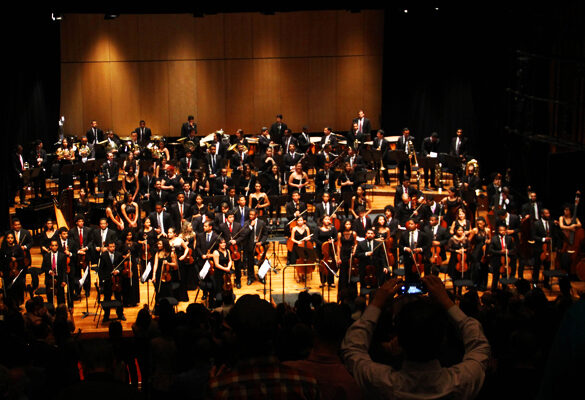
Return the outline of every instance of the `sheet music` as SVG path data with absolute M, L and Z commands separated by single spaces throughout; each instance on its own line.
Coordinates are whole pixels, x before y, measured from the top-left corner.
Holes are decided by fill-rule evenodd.
M 268 271 L 271 267 L 270 263 L 268 259 L 265 259 L 265 260 L 261 266 L 258 271 L 258 277 L 263 280 Z
M 438 154 L 435 152 L 430 152 L 429 155 L 430 158 L 437 158 Z
M 199 274 L 199 277 L 202 281 L 206 277 L 208 273 L 210 268 L 210 264 L 209 261 L 206 261 L 201 270 Z
M 84 274 L 83 275 L 79 281 L 79 286 L 82 288 L 89 274 L 90 269 L 89 265 L 88 265 L 85 270 Z
M 148 262 L 146 266 L 145 270 L 141 278 L 141 280 L 144 284 L 148 278 L 148 277 L 150 274 L 152 267 L 150 262 Z

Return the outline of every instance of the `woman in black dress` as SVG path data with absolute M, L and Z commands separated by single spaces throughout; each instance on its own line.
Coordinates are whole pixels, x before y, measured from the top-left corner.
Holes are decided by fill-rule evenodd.
M 351 285 L 357 288 L 357 282 L 360 276 L 356 276 L 350 283 L 350 274 L 351 256 L 355 251 L 355 247 L 357 244 L 357 235 L 353 228 L 352 220 L 344 220 L 342 231 L 338 233 L 337 250 L 339 257 L 338 261 L 339 269 L 339 278 L 338 282 L 339 286 L 339 295 L 346 288 Z
M 139 192 L 139 186 L 138 175 L 133 164 L 129 164 L 125 169 L 124 178 L 122 182 L 122 187 L 125 194 L 129 194 L 131 197 L 131 201 L 134 202 Z
M 282 179 L 280 171 L 278 165 L 274 164 L 270 169 L 268 173 L 264 175 L 266 191 L 270 201 L 270 206 L 268 209 L 268 214 L 270 215 L 270 219 L 269 224 L 273 224 L 273 215 L 276 219 L 276 225 L 280 225 L 280 217 L 281 209 L 280 196 L 282 193 Z
M 355 174 L 353 171 L 349 162 L 345 162 L 343 172 L 338 176 L 337 184 L 341 192 L 341 196 L 344 201 L 344 208 L 345 218 L 349 218 L 349 211 L 351 204 L 352 199 L 352 195 L 354 191 L 356 181 Z
M 40 247 L 41 255 L 43 256 L 50 251 L 50 243 L 53 238 L 56 238 L 57 233 L 55 229 L 56 225 L 50 217 L 46 222 L 41 234 L 40 243 Z
M 156 303 L 158 304 L 161 298 L 169 297 L 173 297 L 172 288 L 172 271 L 178 267 L 177 258 L 175 253 L 170 246 L 169 241 L 165 238 L 157 240 L 156 245 L 157 248 L 154 259 L 153 282 L 156 294 Z
M 469 237 L 469 241 L 471 249 L 471 253 L 470 258 L 472 274 L 472 279 L 477 288 L 482 291 L 486 290 L 488 281 L 488 274 L 489 270 L 488 259 L 489 250 L 488 247 L 491 240 L 491 231 L 487 225 L 486 221 L 483 217 L 479 217 L 476 221 L 476 227 L 471 230 Z
M 140 212 L 138 204 L 134 201 L 132 195 L 128 192 L 124 194 L 123 203 L 120 208 L 120 213 L 123 219 L 124 225 L 126 229 L 131 229 L 135 233 L 137 233 L 139 229 L 139 223 L 140 221 L 139 216 Z
M 178 282 L 179 286 L 174 291 L 174 297 L 179 301 L 187 301 L 189 300 L 187 292 L 186 281 L 186 270 L 187 258 L 189 251 L 187 244 L 181 237 L 176 234 L 175 228 L 170 227 L 167 231 L 167 235 L 170 245 L 177 257 L 178 265 L 178 269 L 173 274 L 173 281 Z
M 8 232 L 4 237 L 0 250 L 0 259 L 3 282 L 3 286 L 7 298 L 12 300 L 16 306 L 20 306 L 24 301 L 24 291 L 26 279 L 26 271 L 24 271 L 24 253 L 22 249 L 16 242 L 15 236 L 12 232 Z
M 366 198 L 366 192 L 362 186 L 358 186 L 356 190 L 356 194 L 352 197 L 351 202 L 351 208 L 350 210 L 354 218 L 358 218 L 357 210 L 361 205 L 366 212 L 365 215 L 366 217 L 372 210 L 371 201 Z
M 213 286 L 210 295 L 210 299 L 214 300 L 214 306 L 220 306 L 224 300 L 223 298 L 225 294 L 223 290 L 224 280 L 224 276 L 231 274 L 233 263 L 229 249 L 227 247 L 227 243 L 223 237 L 218 240 L 218 248 L 212 252 L 214 264 Z M 231 280 L 231 276 L 227 277 Z
M 251 193 L 249 197 L 249 209 L 257 209 L 257 216 L 265 220 L 268 213 L 267 211 L 270 206 L 270 201 L 267 194 L 262 191 L 262 186 L 260 182 L 255 182 L 254 187 L 254 193 Z
M 127 229 L 124 234 L 125 240 L 121 242 L 120 251 L 123 256 L 130 254 L 129 261 L 130 270 L 128 274 L 122 274 L 122 288 L 124 307 L 133 307 L 140 303 L 140 288 L 139 284 L 140 274 L 138 266 L 139 264 L 139 254 L 141 246 L 136 241 L 133 231 L 129 229 Z
M 106 208 L 106 216 L 108 224 L 108 228 L 113 230 L 117 234 L 117 238 L 120 237 L 120 233 L 124 230 L 125 226 L 126 226 L 120 214 L 120 205 L 116 195 L 111 199 L 113 200 L 108 200 Z
M 139 255 L 141 267 L 141 271 L 140 274 L 142 275 L 146 269 L 147 262 L 151 262 L 151 269 L 152 267 L 152 263 L 155 252 L 156 242 L 159 237 L 154 228 L 152 228 L 151 222 L 148 217 L 143 220 L 142 227 L 139 231 L 137 237 L 137 241 L 140 247 L 139 251 Z M 151 278 L 152 274 L 151 270 L 151 275 L 147 278 Z
M 469 255 L 469 248 L 468 241 L 463 228 L 459 226 L 455 231 L 455 235 L 450 238 L 447 244 L 447 249 L 450 253 L 448 268 L 448 273 L 453 281 L 467 279 L 471 276 L 470 267 L 471 261 Z M 464 256 L 467 262 L 467 270 L 457 270 L 458 259 L 458 255 Z M 461 294 L 462 287 L 458 285 L 457 294 Z
M 288 179 L 288 192 L 290 197 L 294 191 L 298 191 L 301 194 L 306 193 L 306 187 L 309 183 L 309 179 L 307 173 L 303 171 L 302 164 L 300 162 L 295 165 L 295 169 L 290 175 Z
M 330 256 L 333 257 L 333 262 L 328 264 L 330 269 L 336 272 L 337 268 L 337 248 L 335 241 L 337 239 L 338 233 L 333 225 L 329 216 L 324 216 L 322 219 L 322 225 L 317 230 L 317 235 L 315 239 L 317 247 L 317 251 L 321 260 L 323 259 L 322 246 L 327 242 L 332 242 L 332 245 L 328 248 L 331 253 L 336 252 Z M 334 280 L 334 274 L 326 267 L 320 267 L 320 279 L 321 283 L 320 287 L 327 285 L 330 287 L 335 287 Z

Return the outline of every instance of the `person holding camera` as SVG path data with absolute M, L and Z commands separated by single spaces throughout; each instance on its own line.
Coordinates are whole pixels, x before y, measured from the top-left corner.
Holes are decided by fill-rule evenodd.
M 376 291 L 375 297 L 360 318 L 348 330 L 341 346 L 341 355 L 346 366 L 358 384 L 374 398 L 407 398 L 412 399 L 435 398 L 456 398 L 469 399 L 477 396 L 482 387 L 490 353 L 490 346 L 479 322 L 475 319 L 467 316 L 449 297 L 441 280 L 434 275 L 427 275 L 421 279 L 423 286 L 428 292 L 429 296 L 414 295 L 404 302 L 395 318 L 395 329 L 399 346 L 403 350 L 404 360 L 400 371 L 389 365 L 374 362 L 371 358 L 369 352 L 373 334 L 382 310 L 395 296 L 404 285 L 395 278 L 390 279 Z M 449 367 L 442 367 L 438 359 L 447 321 L 454 324 L 463 342 L 465 352 L 460 362 Z

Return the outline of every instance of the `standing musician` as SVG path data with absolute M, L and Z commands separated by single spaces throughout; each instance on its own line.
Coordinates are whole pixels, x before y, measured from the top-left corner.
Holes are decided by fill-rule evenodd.
M 267 127 L 262 127 L 260 136 L 258 136 L 258 152 L 263 155 L 270 146 L 275 144 L 276 143 L 272 140 Z
M 446 259 L 446 246 L 448 241 L 450 237 L 449 233 L 446 228 L 442 227 L 439 223 L 438 217 L 435 215 L 431 215 L 429 220 L 429 224 L 423 228 L 423 233 L 428 236 L 431 240 L 431 247 L 438 249 L 441 259 L 444 260 Z M 440 266 L 435 265 L 431 265 L 432 271 L 425 271 L 425 274 L 431 272 L 435 274 L 438 274 Z
M 75 252 L 75 266 L 72 259 L 71 262 L 72 276 L 77 280 L 79 280 L 84 272 L 85 268 L 90 267 L 91 261 L 90 253 L 93 246 L 94 248 L 92 230 L 88 227 L 84 226 L 85 220 L 82 214 L 75 217 L 75 222 L 76 226 L 70 230 L 70 235 L 72 243 L 72 247 Z M 86 297 L 89 297 L 91 286 L 91 279 L 86 279 L 83 287 L 85 291 Z M 81 289 L 78 285 L 74 285 L 71 287 L 74 298 L 78 298 L 80 295 Z
M 216 153 L 216 147 L 213 143 L 209 148 L 209 152 L 205 157 L 209 179 L 212 179 L 219 175 L 220 170 L 222 167 L 222 156 Z
M 394 217 L 395 209 L 391 205 L 387 205 L 384 209 L 384 215 L 386 219 L 386 225 L 390 230 L 390 236 L 395 237 L 399 228 L 399 223 L 398 219 Z
M 132 195 L 129 193 L 125 193 L 123 198 L 123 202 L 120 207 L 120 213 L 125 227 L 134 231 L 134 232 L 138 232 L 140 221 L 139 217 L 140 215 L 140 209 L 138 203 L 134 201 Z
M 301 153 L 306 153 L 311 146 L 310 136 L 308 133 L 309 128 L 307 126 L 303 126 L 301 132 L 298 136 L 297 140 L 298 142 L 298 146 Z
M 254 266 L 256 261 L 260 261 L 264 259 L 266 251 L 267 232 L 266 225 L 263 221 L 257 218 L 257 213 L 255 209 L 251 209 L 249 212 L 249 220 L 244 227 L 245 232 L 241 233 L 244 237 L 242 242 L 244 246 L 244 251 L 247 264 L 247 275 L 248 277 L 247 284 L 250 285 L 254 282 L 255 278 Z M 265 284 L 265 280 L 263 277 L 260 282 Z M 264 247 L 264 251 L 259 251 Z
M 195 203 L 196 194 L 192 189 L 191 191 L 191 186 L 189 182 L 185 182 L 183 185 L 183 191 L 181 192 L 184 196 L 184 201 L 191 206 Z
M 94 256 L 92 258 L 93 263 L 97 263 L 102 253 L 107 250 L 106 247 L 106 243 L 117 240 L 117 235 L 114 230 L 109 228 L 107 218 L 101 218 L 99 222 L 99 226 L 97 230 L 95 228 L 92 242 L 95 252 L 93 252 Z
M 410 147 L 409 142 L 414 143 L 415 138 L 410 135 L 410 129 L 406 127 L 402 129 L 402 134 L 399 138 L 396 145 L 396 150 L 400 150 L 405 152 L 409 157 L 412 157 L 412 151 Z M 399 181 L 402 185 L 406 175 L 406 180 L 410 180 L 411 176 L 411 169 L 410 160 L 402 161 L 398 162 L 399 176 Z M 414 149 L 414 146 L 411 148 Z
M 381 158 L 381 163 L 374 165 L 377 172 L 376 179 L 376 185 L 380 185 L 380 171 L 383 173 L 384 179 L 386 185 L 390 185 L 390 179 L 388 171 L 387 164 L 386 160 L 389 147 L 389 143 L 385 140 L 384 136 L 385 132 L 381 129 L 377 131 L 376 136 L 373 141 L 373 149 L 379 153 Z M 385 167 L 382 171 L 381 166 Z
M 0 261 L 1 267 L 0 272 L 3 279 L 3 286 L 4 294 L 13 301 L 15 306 L 20 306 L 24 301 L 24 293 L 26 278 L 26 269 L 24 265 L 24 253 L 20 246 L 17 244 L 13 233 L 10 231 L 5 234 L 4 239 L 0 248 Z M 6 298 L 4 302 L 6 303 Z
M 478 290 L 485 291 L 487 287 L 488 282 L 489 264 L 488 266 L 489 252 L 489 245 L 492 237 L 491 232 L 484 217 L 479 217 L 476 221 L 476 225 L 472 230 L 469 237 L 469 243 L 471 248 L 470 261 L 472 264 L 472 272 L 476 272 L 474 276 L 472 273 L 472 279 Z
M 313 217 L 315 221 L 320 221 L 324 216 L 328 216 L 334 218 L 338 217 L 334 213 L 336 206 L 334 201 L 330 201 L 330 194 L 326 192 L 321 195 L 322 201 L 315 204 L 315 208 L 314 212 Z
M 281 203 L 281 199 L 280 197 L 282 193 L 283 182 L 278 165 L 274 164 L 268 173 L 264 175 L 264 180 L 267 194 L 270 201 L 270 206 L 267 210 L 270 216 L 269 226 L 273 224 L 273 217 L 276 217 L 276 225 L 280 225 Z
M 332 134 L 332 130 L 330 127 L 326 127 L 323 129 L 324 135 L 321 140 L 321 146 L 324 150 L 326 146 L 327 145 L 331 145 L 331 148 L 336 148 L 338 143 L 337 142 L 337 138 Z
M 29 154 L 29 165 L 33 168 L 40 168 L 39 173 L 37 177 L 33 178 L 33 182 L 35 197 L 44 196 L 46 192 L 46 184 L 45 180 L 46 176 L 47 156 L 46 152 L 43 148 L 43 142 L 40 140 L 36 140 L 33 148 Z M 87 142 L 86 138 L 82 137 L 82 143 L 84 140 Z
M 282 139 L 282 148 L 285 149 L 289 149 L 290 144 L 295 144 L 295 148 L 298 147 L 298 143 L 296 138 L 292 135 L 292 131 L 289 129 L 285 129 L 284 132 L 284 136 Z
M 531 190 L 529 193 L 529 201 L 522 205 L 520 214 L 524 219 L 531 218 L 531 221 L 535 222 L 539 219 L 541 215 L 542 207 L 543 207 L 541 202 L 537 200 L 537 193 Z
M 49 303 L 53 304 L 54 293 L 53 289 L 56 289 L 57 305 L 61 304 L 65 304 L 65 297 L 64 288 L 67 284 L 66 269 L 67 256 L 59 250 L 59 239 L 53 239 L 50 243 L 50 251 L 44 255 L 41 267 L 41 272 L 45 274 L 45 283 L 47 299 Z
M 421 221 L 424 221 L 425 226 L 429 223 L 431 216 L 436 216 L 438 217 L 443 215 L 442 209 L 442 205 L 434 200 L 434 197 L 431 195 L 427 195 L 425 198 L 425 202 L 422 206 L 419 211 Z
M 178 268 L 177 257 L 167 238 L 159 238 L 156 243 L 156 251 L 153 264 L 152 281 L 155 289 L 156 297 L 156 305 L 163 298 L 173 296 L 172 289 L 173 280 L 171 271 L 172 271 Z
M 351 206 L 353 194 L 357 189 L 358 184 L 356 175 L 349 162 L 346 161 L 343 167 L 343 171 L 339 175 L 337 180 L 337 184 L 341 193 L 341 198 L 344 202 L 344 212 L 345 218 L 349 218 L 349 211 Z
M 184 192 L 179 192 L 176 196 L 177 201 L 169 207 L 169 212 L 173 221 L 173 226 L 176 232 L 180 232 L 183 223 L 191 219 L 193 209 L 191 205 L 186 202 Z
M 117 183 L 118 179 L 119 170 L 118 163 L 114 159 L 114 154 L 110 151 L 107 155 L 107 160 L 103 163 L 101 167 L 102 177 L 104 183 L 108 183 L 112 182 Z M 104 198 L 108 198 L 110 195 L 114 196 L 115 192 L 111 190 L 111 188 L 104 187 Z
M 457 210 L 463 206 L 463 202 L 461 198 L 456 194 L 456 190 L 453 186 L 448 189 L 448 195 L 440 201 L 444 211 L 444 218 L 448 226 L 449 226 L 456 220 L 457 216 Z
M 267 194 L 262 191 L 262 185 L 260 182 L 256 181 L 254 185 L 254 193 L 250 193 L 248 207 L 257 211 L 257 215 L 265 220 L 270 206 L 270 201 Z
M 138 127 L 133 131 L 136 133 L 137 137 L 137 142 L 141 145 L 145 145 L 149 143 L 150 142 L 151 134 L 151 129 L 147 127 L 146 128 L 146 124 L 144 120 L 140 120 L 139 123 L 139 127 Z
M 353 228 L 356 233 L 358 238 L 363 238 L 366 236 L 367 230 L 372 228 L 372 224 L 371 220 L 367 214 L 365 208 L 362 206 L 358 206 L 357 211 L 356 218 L 354 219 Z
M 561 267 L 566 271 L 570 272 L 571 254 L 569 254 L 575 242 L 575 232 L 582 227 L 581 223 L 574 211 L 573 211 L 568 204 L 563 207 L 563 215 L 559 217 L 559 226 L 563 235 L 563 248 L 561 252 Z M 578 203 L 576 202 L 575 205 L 575 211 Z
M 423 139 L 421 149 L 421 153 L 422 157 L 429 157 L 430 153 L 434 153 L 438 156 L 439 152 L 439 148 L 440 142 L 439 136 L 437 132 L 433 132 L 429 137 Z M 435 168 L 432 168 L 425 165 L 424 170 L 424 174 L 425 188 L 429 188 L 436 189 L 435 180 Z
M 398 220 L 399 226 L 404 227 L 409 219 L 412 218 L 417 222 L 420 220 L 420 214 L 412 205 L 411 198 L 405 193 L 404 193 L 399 204 L 395 206 L 396 219 Z
M 383 283 L 384 277 L 388 272 L 384 262 L 385 255 L 383 251 L 383 247 L 375 240 L 375 233 L 373 228 L 369 227 L 366 232 L 364 240 L 358 242 L 355 255 L 360 260 L 359 269 L 360 293 L 364 295 L 364 289 L 375 289 Z
M 298 259 L 297 254 L 297 247 L 306 245 L 305 240 L 313 241 L 315 240 L 311 234 L 310 229 L 306 223 L 304 216 L 299 216 L 296 221 L 296 225 L 291 229 L 290 236 L 290 240 L 294 243 L 292 251 L 288 255 L 288 260 L 289 264 L 296 264 Z M 298 281 L 304 281 L 305 277 L 303 273 L 298 275 Z M 321 287 L 325 286 L 323 281 L 322 281 Z
M 166 236 L 167 230 L 173 226 L 172 219 L 171 215 L 165 211 L 161 202 L 157 202 L 155 206 L 155 210 L 149 216 L 150 221 L 151 219 L 151 224 L 157 233 Z
M 229 187 L 233 186 L 232 178 L 228 177 L 227 168 L 223 167 L 220 171 L 220 175 L 215 178 L 213 182 L 213 194 L 220 196 L 226 196 L 228 193 Z
M 452 138 L 450 146 L 450 150 L 449 154 L 460 159 L 463 164 L 467 160 L 467 145 L 468 139 L 463 136 L 463 129 L 457 129 L 456 133 L 456 137 Z M 456 173 L 460 179 L 462 174 L 463 170 L 459 168 Z
M 392 236 L 391 229 L 388 227 L 387 222 L 385 215 L 378 215 L 374 221 L 373 226 L 374 231 L 375 235 L 375 239 L 378 243 L 387 241 Z M 394 260 L 396 260 L 395 248 L 388 248 L 386 243 L 382 247 L 383 251 L 386 251 L 386 254 L 383 259 L 383 263 L 387 268 L 389 272 L 394 268 L 395 264 L 390 261 L 387 255 L 388 253 L 392 253 L 394 256 Z
M 271 125 L 270 129 L 269 134 L 272 139 L 273 143 L 282 144 L 282 139 L 283 135 L 288 128 L 287 124 L 283 122 L 283 118 L 282 114 L 276 114 L 276 121 Z
M 86 164 L 89 160 L 95 158 L 95 148 L 93 144 L 88 143 L 88 139 L 84 135 L 81 139 L 79 147 L 77 150 L 77 162 L 81 162 L 82 164 Z M 88 170 L 84 167 L 83 169 L 79 171 L 80 188 L 88 189 L 90 193 L 95 194 L 95 172 L 92 170 Z
M 551 264 L 551 257 L 550 255 L 554 249 L 552 248 L 553 242 L 553 231 L 557 222 L 551 219 L 550 212 L 548 209 L 541 209 L 541 217 L 533 223 L 533 234 L 535 242 L 535 257 L 532 278 L 532 283 L 538 284 L 541 267 L 545 271 L 550 270 Z M 544 287 L 550 289 L 549 277 L 545 275 L 544 278 Z M 548 257 L 541 259 L 541 256 L 544 251 L 543 246 L 547 246 Z
M 472 229 L 472 225 L 469 219 L 467 219 L 466 213 L 464 208 L 459 208 L 457 212 L 457 217 L 455 221 L 451 225 L 449 231 L 450 235 L 455 235 L 456 231 L 458 227 L 462 227 L 464 231 L 466 237 Z
M 363 186 L 358 186 L 355 192 L 355 194 L 351 199 L 351 206 L 350 210 L 354 217 L 357 218 L 359 213 L 357 210 L 361 207 L 363 208 L 366 216 L 371 213 L 372 209 L 371 201 L 366 197 L 366 193 Z
M 223 202 L 227 203 L 228 205 L 229 210 L 235 210 L 237 206 L 238 202 L 238 196 L 236 193 L 236 188 L 234 187 L 230 187 L 228 191 L 228 195 L 223 198 Z
M 292 194 L 292 200 L 285 205 L 285 210 L 287 219 L 289 224 L 296 218 L 301 215 L 306 216 L 307 204 L 301 201 L 300 200 L 300 195 L 298 191 L 294 191 Z
M 68 283 L 71 280 L 75 279 L 75 265 L 77 260 L 75 252 L 75 247 L 72 241 L 69 237 L 68 229 L 62 226 L 58 231 L 58 235 L 59 251 L 63 253 L 68 257 L 67 261 L 66 276 L 65 278 Z
M 238 204 L 234 212 L 235 221 L 239 222 L 242 227 L 245 225 L 246 221 L 250 220 L 249 219 L 249 216 L 250 208 L 246 205 L 247 201 L 246 202 L 246 197 L 242 195 L 241 194 L 238 198 Z
M 319 256 L 323 261 L 322 245 L 329 241 L 331 242 L 330 252 L 337 251 L 337 247 L 335 243 L 338 233 L 333 225 L 330 217 L 326 215 L 320 219 L 321 225 L 317 230 L 315 240 Z M 320 275 L 321 287 L 327 285 L 333 289 L 335 286 L 333 273 L 327 269 L 320 268 Z M 334 272 L 337 268 L 337 258 L 340 254 L 335 254 L 333 261 L 329 266 Z M 296 227 L 292 229 L 295 230 Z
M 243 145 L 248 148 L 248 142 L 246 138 L 245 137 L 244 130 L 242 129 L 237 129 L 234 135 L 230 137 L 230 142 L 233 144 Z
M 243 172 L 243 166 L 252 162 L 252 157 L 249 155 L 245 145 L 243 144 L 237 144 L 237 151 L 231 155 L 230 163 L 230 167 L 232 170 L 232 180 L 237 181 L 239 177 Z M 272 154 L 272 149 L 268 148 L 266 154 L 268 158 L 268 149 Z
M 197 124 L 195 123 L 195 119 L 193 115 L 189 115 L 187 119 L 187 122 L 183 123 L 182 127 L 181 128 L 181 137 L 188 137 L 192 135 L 194 136 L 197 132 Z
M 245 164 L 244 167 L 243 174 L 241 175 L 237 184 L 237 188 L 238 193 L 247 197 L 252 190 L 253 190 L 254 184 L 256 180 L 256 176 L 252 174 L 252 170 L 250 164 Z
M 344 160 L 345 163 L 349 163 L 350 166 L 353 172 L 363 170 L 365 167 L 365 162 L 363 161 L 363 157 L 357 153 L 356 152 L 354 148 L 350 146 L 350 147 L 347 148 L 347 154 Z
M 118 319 L 125 321 L 126 319 L 123 312 L 121 273 L 121 263 L 123 259 L 122 255 L 116 251 L 116 245 L 114 241 L 106 242 L 107 251 L 102 254 L 100 258 L 98 274 L 100 281 L 100 285 L 103 290 L 103 301 L 110 301 L 113 294 L 115 299 L 121 302 L 120 306 L 116 307 L 116 312 Z M 110 309 L 105 307 L 104 312 L 103 324 L 109 321 Z
M 399 244 L 402 256 L 402 260 L 405 268 L 405 280 L 408 282 L 412 282 L 420 279 L 420 275 L 429 267 L 425 267 L 425 265 L 428 261 L 428 254 L 431 243 L 431 239 L 426 235 L 417 229 L 416 223 L 414 219 L 411 218 L 406 221 L 406 231 L 402 232 Z M 416 266 L 415 263 L 415 258 L 419 258 L 418 255 L 422 255 L 422 260 L 416 260 Z
M 504 186 L 499 193 L 496 193 L 491 201 L 494 210 L 501 210 L 499 209 L 508 210 L 512 210 L 515 208 L 512 196 L 510 194 L 508 187 Z
M 187 258 L 190 250 L 187 243 L 179 236 L 175 228 L 169 228 L 168 235 L 169 244 L 173 253 L 177 256 L 177 269 L 171 272 L 172 280 L 180 285 L 173 291 L 173 296 L 179 301 L 189 301 L 187 290 L 187 268 L 188 262 Z
M 453 236 L 448 240 L 447 249 L 450 253 L 448 268 L 448 273 L 453 281 L 457 280 L 468 279 L 471 274 L 469 266 L 470 264 L 468 256 L 470 247 L 467 237 L 462 226 L 458 225 Z M 460 266 L 460 270 L 457 269 L 456 265 L 460 262 L 457 257 L 460 256 L 462 265 L 465 256 L 467 267 L 465 271 L 463 265 Z M 462 290 L 462 286 L 457 286 L 457 294 L 460 295 Z
M 124 238 L 120 243 L 120 253 L 125 256 L 129 255 L 120 268 L 122 277 L 122 295 L 124 307 L 133 307 L 140 303 L 139 271 L 138 267 L 139 263 L 141 246 L 137 243 L 135 235 L 132 230 L 126 230 L 124 233 Z
M 344 220 L 341 232 L 338 233 L 337 242 L 337 251 L 338 257 L 337 261 L 339 268 L 339 281 L 338 279 L 339 288 L 338 294 L 355 282 L 350 282 L 351 268 L 353 262 L 352 253 L 355 257 L 355 253 L 357 245 L 357 235 L 353 228 L 351 220 Z M 359 265 L 358 267 L 358 277 L 359 275 Z
M 196 234 L 196 240 L 195 251 L 197 258 L 199 264 L 197 268 L 197 276 L 199 279 L 199 273 L 206 262 L 212 259 L 212 253 L 216 245 L 218 235 L 214 232 L 210 221 L 203 222 L 203 232 Z M 203 280 L 199 284 L 203 292 L 202 300 L 206 300 L 211 289 L 212 282 L 211 271 L 209 271 Z
M 516 254 L 516 245 L 512 237 L 507 232 L 507 227 L 503 221 L 499 221 L 497 224 L 497 234 L 492 237 L 490 244 L 488 247 L 490 254 L 490 266 L 492 270 L 492 285 L 491 287 L 492 291 L 497 289 L 498 284 L 501 274 L 500 269 L 502 266 L 504 276 L 508 274 L 508 270 L 504 262 L 508 261 L 510 270 L 509 279 L 515 275 L 511 270 L 510 260 Z
M 352 127 L 357 127 L 356 134 L 362 134 L 366 139 L 364 140 L 369 140 L 371 129 L 371 124 L 369 119 L 365 117 L 365 112 L 359 109 L 357 117 L 352 120 Z
M 214 223 L 214 227 L 219 234 L 220 231 L 220 225 L 221 225 L 227 222 L 227 219 L 229 211 L 230 211 L 229 206 L 227 203 L 224 202 L 220 204 L 220 212 L 219 212 L 215 214 Z
M 336 188 L 335 184 L 336 180 L 336 172 L 330 169 L 330 163 L 325 163 L 323 170 L 318 171 L 315 177 L 315 192 L 316 196 L 318 196 L 325 192 L 331 194 L 336 193 Z
M 33 241 L 32 237 L 30 233 L 27 229 L 22 228 L 21 222 L 19 218 L 15 217 L 16 218 L 12 218 L 12 228 L 11 232 L 13 233 L 15 239 L 15 243 L 19 246 L 23 253 L 23 266 L 25 269 L 22 274 L 30 273 L 31 277 L 32 289 L 35 290 L 38 288 L 39 284 L 38 274 L 36 268 L 29 269 L 31 262 L 31 258 L 30 249 L 33 245 Z
M 421 196 L 421 192 L 414 187 L 410 185 L 410 181 L 405 179 L 402 183 L 396 186 L 394 200 L 394 207 L 401 203 L 403 194 L 407 194 L 409 198 Z
M 270 146 L 263 155 L 260 156 L 260 165 L 258 169 L 259 173 L 266 174 L 270 173 L 270 169 L 275 165 L 278 165 L 275 159 L 273 150 Z M 239 173 L 237 169 L 233 169 L 233 173 L 234 175 L 237 171 L 239 175 Z M 240 166 L 235 167 L 240 169 Z
M 237 248 L 238 255 L 230 251 L 235 272 L 235 284 L 237 289 L 241 289 L 241 275 L 243 260 L 243 246 L 244 236 L 239 232 L 243 229 L 239 222 L 235 222 L 235 215 L 233 211 L 228 212 L 226 222 L 219 225 L 219 232 L 222 233 L 222 238 L 226 238 L 228 247 L 231 249 Z
M 225 238 L 221 237 L 218 241 L 218 246 L 213 252 L 214 270 L 213 281 L 213 285 L 210 292 L 210 298 L 216 306 L 220 306 L 224 300 L 224 295 L 228 295 L 223 290 L 224 281 L 226 274 L 231 282 L 231 273 L 233 266 L 233 260 L 230 251 L 227 247 L 227 243 Z
M 516 250 L 513 255 L 509 258 L 509 262 L 511 267 L 510 271 L 511 271 L 510 277 L 514 277 L 516 272 L 517 261 L 517 248 L 519 241 L 520 224 L 520 220 L 518 216 L 510 213 L 502 209 L 497 211 L 496 215 L 499 223 L 504 224 L 506 228 L 506 234 L 510 236 L 512 239 L 516 248 Z M 519 278 L 523 278 L 524 265 L 520 264 L 518 271 Z
M 194 172 L 197 167 L 197 163 L 195 158 L 193 157 L 193 153 L 190 149 L 186 149 L 185 153 L 185 157 L 180 159 L 179 164 L 179 169 L 180 173 L 187 183 L 191 183 L 194 177 Z
M 282 160 L 285 173 L 285 178 L 288 178 L 290 172 L 294 171 L 296 164 L 300 161 L 304 154 L 296 152 L 296 146 L 293 142 L 288 146 L 288 150 L 284 156 Z
M 66 172 L 64 167 L 70 167 L 75 160 L 76 154 L 76 147 L 71 144 L 67 138 L 63 138 L 61 145 L 56 151 L 56 153 L 61 169 L 60 168 L 59 185 L 59 193 L 68 188 L 73 187 L 73 169 L 67 168 Z M 24 200 L 21 195 L 21 203 L 23 199 Z
M 86 137 L 88 141 L 88 143 L 94 145 L 94 146 L 99 143 L 97 142 L 102 142 L 105 138 L 103 131 L 98 127 L 98 123 L 95 119 L 90 122 L 90 127 L 86 133 Z
M 158 236 L 152 226 L 150 218 L 145 218 L 143 222 L 142 227 L 139 232 L 137 236 L 137 241 L 140 246 L 141 274 L 146 270 L 147 263 L 151 261 L 155 251 L 156 243 Z
M 324 146 L 321 151 L 317 154 L 315 165 L 317 169 L 323 169 L 325 164 L 331 162 L 336 156 L 332 151 L 332 146 L 330 143 L 325 145 Z

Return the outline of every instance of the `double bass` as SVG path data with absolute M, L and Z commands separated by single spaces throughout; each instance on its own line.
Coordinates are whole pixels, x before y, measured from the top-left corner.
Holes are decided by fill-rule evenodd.
M 334 274 L 337 269 L 337 262 L 338 258 L 335 249 L 334 239 L 330 239 L 323 243 L 321 248 L 322 254 L 322 258 L 320 264 L 320 273 L 324 274 L 328 274 L 330 272 Z

